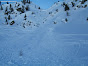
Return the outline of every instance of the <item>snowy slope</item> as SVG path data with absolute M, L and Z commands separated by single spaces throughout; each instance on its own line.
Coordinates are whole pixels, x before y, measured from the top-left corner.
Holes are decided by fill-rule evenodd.
M 43 21 L 44 16 L 47 16 L 43 14 L 46 14 L 45 11 L 43 11 L 41 12 L 42 9 L 38 9 L 39 7 L 38 6 L 33 4 L 34 3 L 24 5 L 23 3 L 19 2 L 17 3 L 11 4 L 12 5 L 11 7 L 14 8 L 14 9 L 15 10 L 8 15 L 4 15 L 6 8 L 7 6 L 7 11 L 10 11 L 9 7 L 10 9 L 10 5 L 10 4 L 7 4 L 2 5 L 3 9 L 2 11 L 1 9 L 1 15 L 0 13 L 1 17 L 0 19 L 1 23 L 5 24 L 6 22 L 5 16 L 7 19 L 9 24 L 12 22 L 10 21 L 15 21 L 15 25 L 19 25 L 22 26 L 24 22 L 26 25 L 24 26 L 29 26 L 30 22 L 33 23 L 31 25 L 33 26 L 39 24 L 40 21 Z M 26 12 L 22 13 L 16 10 L 19 8 L 23 8 L 21 7 L 24 6 L 24 11 Z M 29 10 L 28 11 L 25 9 L 28 5 Z M 27 17 L 25 18 L 28 20 L 24 20 L 24 19 L 25 13 Z M 8 17 L 10 14 L 11 19 L 9 20 L 8 21 Z M 18 7 L 18 5 L 19 5 L 19 6 Z
M 38 9 L 38 5 L 35 9 L 35 5 L 33 3 L 29 4 L 30 10 L 28 11 L 24 11 L 26 12 L 21 14 L 15 9 L 17 8 L 14 8 L 15 12 L 14 14 L 10 14 L 12 17 L 12 19 L 8 21 L 9 24 L 7 25 L 6 26 L 5 21 L 4 17 L 6 16 L 7 17 L 9 15 L 5 15 L 4 16 L 4 11 L 5 7 L 3 10 L 0 10 L 0 31 L 0 66 L 88 66 L 88 29 L 88 23 L 87 19 L 88 15 L 88 7 L 84 8 L 83 7 L 77 8 L 77 5 L 79 5 L 83 6 L 87 4 L 88 6 L 88 1 L 83 4 L 82 4 L 78 1 L 74 3 L 76 4 L 73 8 L 71 4 L 71 2 L 73 2 L 68 0 L 64 2 L 66 3 L 70 2 L 69 3 L 70 10 L 69 11 L 64 11 L 64 7 L 62 6 L 63 2 L 59 2 L 55 3 L 52 7 L 46 10 Z M 11 25 L 10 26 L 10 23 L 13 19 L 15 22 L 15 24 Z M 24 17 L 26 13 L 27 17 L 27 20 L 24 20 Z M 10 6 L 5 4 L 3 7 Z M 24 5 L 20 2 L 18 3 L 22 4 L 18 7 L 21 7 L 21 5 Z M 25 24 L 25 29 L 23 26 L 24 22 Z M 67 17 L 67 12 L 70 14 Z M 33 11 L 36 14 L 32 14 Z M 15 16 L 17 12 L 17 17 L 15 17 Z M 66 23 L 66 17 L 68 20 Z M 13 8 L 15 5 L 16 4 L 13 4 Z M 32 22 L 31 25 L 30 24 L 29 26 L 30 22 Z M 25 6 L 28 5 L 27 3 Z M 29 20 L 29 24 L 28 22 Z M 77 10 L 74 10 L 75 9 Z
M 80 7 L 81 8 L 77 8 L 77 5 L 80 5 L 83 6 L 87 4 L 88 6 L 88 2 L 84 3 L 86 4 L 80 4 L 82 3 L 79 4 L 79 2 L 76 2 L 74 7 L 73 8 L 71 4 L 69 5 L 70 9 L 69 11 L 65 11 L 64 12 L 64 8 L 60 5 L 63 3 L 57 3 L 51 7 L 48 11 L 51 12 L 52 11 L 53 12 L 50 16 L 49 18 L 48 16 L 48 20 L 52 22 L 51 23 L 57 22 L 56 23 L 58 24 L 56 25 L 55 26 L 55 31 L 60 30 L 57 32 L 62 33 L 69 34 L 67 33 L 71 34 L 69 33 L 74 34 L 74 33 L 77 34 L 88 34 L 87 28 L 88 22 L 87 18 L 88 16 L 87 11 L 88 13 L 88 7 L 84 8 Z M 68 21 L 67 22 L 65 21 L 66 17 Z M 58 12 L 55 11 L 58 9 Z M 67 17 L 67 12 L 68 12 L 68 16 Z M 73 1 L 69 2 L 70 3 Z M 76 11 L 75 9 L 76 7 Z M 54 8 L 55 7 L 57 8 Z

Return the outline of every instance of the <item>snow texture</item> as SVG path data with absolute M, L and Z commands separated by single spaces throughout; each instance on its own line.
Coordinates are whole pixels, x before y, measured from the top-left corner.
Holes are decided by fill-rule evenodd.
M 3 9 L 2 11 L 0 6 L 0 66 L 88 66 L 88 19 L 87 21 L 88 15 L 88 1 L 87 1 L 83 4 L 78 0 L 77 2 L 73 1 L 66 0 L 65 3 L 67 3 L 70 9 L 69 11 L 64 11 L 64 9 L 63 2 L 58 2 L 53 5 L 53 6 L 46 10 L 41 9 L 41 7 L 39 10 L 39 6 L 36 5 L 31 2 L 31 4 L 24 4 L 20 2 L 17 3 L 11 4 L 14 9 L 14 11 L 7 15 L 4 14 L 5 12 L 6 7 L 8 7 L 8 11 L 10 11 L 10 6 L 11 5 L 7 4 L 2 5 Z M 22 13 L 16 10 L 18 8 L 22 7 L 22 4 L 24 7 L 28 6 L 29 8 L 29 10 Z M 9 14 L 11 17 L 10 21 L 9 19 L 8 22 L 8 26 L 6 23 L 5 16 L 7 19 Z M 75 2 L 75 6 L 73 8 L 71 2 Z M 10 25 L 11 21 L 15 21 L 16 22 L 12 25 Z M 26 20 L 24 20 L 24 17 L 26 13 Z M 84 6 L 87 5 L 87 6 L 85 9 Z M 79 5 L 80 7 L 80 8 L 76 6 Z M 16 4 L 16 6 L 15 8 L 15 4 Z M 19 4 L 21 5 L 17 6 Z

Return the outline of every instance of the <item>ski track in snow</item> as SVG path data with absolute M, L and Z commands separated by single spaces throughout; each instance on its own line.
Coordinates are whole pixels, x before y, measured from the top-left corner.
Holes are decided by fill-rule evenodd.
M 87 60 L 88 56 L 88 54 L 86 54 L 87 52 L 88 42 L 87 38 L 86 40 L 82 37 L 88 36 L 88 34 L 57 34 L 55 31 L 54 33 L 52 28 L 48 28 L 44 29 L 42 27 L 37 29 L 33 32 L 28 30 L 29 29 L 25 30 L 19 30 L 23 28 L 20 28 L 16 29 L 18 28 L 10 29 L 10 27 L 8 32 L 7 30 L 9 29 L 4 27 L 5 30 L 3 30 L 2 29 L 2 27 L 0 27 L 1 32 L 0 31 L 0 35 L 1 37 L 0 39 L 6 39 L 4 41 L 0 42 L 0 51 L 1 55 L 0 53 L 1 62 L 2 66 L 4 65 L 2 64 L 10 65 L 8 66 L 13 65 L 13 66 L 15 65 L 20 66 L 18 65 L 23 65 L 24 66 L 28 64 L 29 65 L 35 65 L 33 66 L 38 65 L 38 66 L 41 65 L 49 65 L 54 66 L 52 65 L 56 66 L 60 65 L 65 66 L 65 65 L 69 66 L 72 61 L 70 60 L 74 60 L 73 64 L 75 65 L 77 63 L 80 65 L 79 63 L 83 61 L 88 62 L 84 60 Z M 23 51 L 23 54 L 22 58 L 20 58 L 19 53 L 21 51 Z M 8 38 L 6 38 L 2 35 L 8 36 Z M 20 64 L 17 62 L 20 62 L 21 60 L 21 63 Z M 82 59 L 84 58 L 86 57 L 86 59 Z M 40 30 L 43 29 L 43 31 Z M 1 33 L 4 32 L 6 33 Z M 78 37 L 80 36 L 81 38 Z M 41 40 L 40 38 L 41 36 Z M 29 57 L 29 61 L 28 59 Z M 5 59 L 7 60 L 4 60 Z M 33 61 L 34 60 L 36 61 Z

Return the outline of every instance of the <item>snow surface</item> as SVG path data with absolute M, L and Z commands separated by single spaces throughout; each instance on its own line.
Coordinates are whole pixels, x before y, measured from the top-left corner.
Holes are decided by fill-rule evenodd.
M 88 66 L 88 21 L 86 20 L 88 16 L 88 7 L 84 8 L 80 7 L 81 8 L 77 8 L 76 7 L 76 5 L 83 5 L 87 4 L 88 6 L 88 1 L 84 4 L 80 4 L 78 1 L 74 3 L 76 4 L 74 8 L 73 6 L 72 8 L 71 1 L 65 1 L 65 2 L 69 3 L 70 10 L 68 11 L 69 15 L 70 16 L 67 16 L 63 6 L 60 5 L 64 2 L 59 2 L 55 3 L 52 7 L 46 10 L 38 9 L 38 6 L 32 3 L 30 5 L 29 3 L 30 11 L 26 11 L 25 13 L 20 14 L 20 12 L 16 11 L 15 4 L 13 4 L 15 14 L 10 14 L 12 18 L 12 19 L 7 22 L 9 23 L 14 20 L 16 24 L 12 25 L 6 25 L 5 22 L 5 18 L 3 18 L 8 16 L 6 15 L 4 15 L 4 11 L 7 6 L 8 6 L 9 9 L 9 3 L 8 5 L 6 4 L 3 5 L 3 10 L 0 10 L 0 66 Z M 27 20 L 24 20 L 24 15 L 26 14 L 27 16 Z M 26 23 L 25 28 L 23 27 L 23 23 Z M 33 23 L 30 24 L 32 25 L 27 25 L 29 24 L 28 21 Z M 20 7 L 23 5 L 20 1 Z M 65 18 L 69 19 L 68 20 L 66 23 Z M 33 11 L 36 14 L 32 14 Z M 58 9 L 58 12 L 55 10 Z M 52 12 L 50 15 L 49 12 Z M 25 6 L 28 5 L 27 3 Z M 77 9 L 75 10 L 74 10 L 75 8 Z M 16 15 L 17 17 L 14 16 Z M 36 8 L 34 7 L 36 6 Z

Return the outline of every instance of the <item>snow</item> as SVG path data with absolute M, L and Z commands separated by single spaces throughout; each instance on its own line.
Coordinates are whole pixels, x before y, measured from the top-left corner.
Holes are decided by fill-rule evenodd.
M 4 17 L 6 16 L 7 18 L 7 15 L 4 15 L 4 11 L 6 6 L 8 6 L 9 9 L 9 5 L 3 5 L 4 10 L 0 10 L 0 66 L 88 66 L 88 31 L 87 31 L 88 26 L 88 22 L 86 19 L 88 16 L 88 7 L 84 8 L 78 8 L 75 10 L 73 9 L 77 6 L 73 7 L 72 8 L 69 4 L 70 10 L 68 11 L 69 15 L 70 16 L 67 16 L 63 6 L 60 5 L 64 2 L 57 2 L 59 3 L 55 4 L 50 8 L 46 10 L 40 9 L 38 9 L 38 6 L 35 8 L 36 5 L 32 3 L 30 5 L 29 3 L 30 11 L 26 11 L 25 13 L 20 14 L 20 12 L 16 11 L 15 4 L 13 4 L 15 14 L 10 14 L 12 18 L 12 19 L 8 21 L 10 23 L 13 19 L 15 22 L 15 24 L 11 25 L 7 24 L 6 26 Z M 27 20 L 24 20 L 24 15 L 26 14 L 27 16 Z M 26 23 L 25 28 L 23 27 L 23 23 Z M 18 7 L 20 7 L 23 5 L 20 1 L 19 3 L 22 4 Z M 68 20 L 66 23 L 65 18 L 69 19 Z M 31 25 L 27 25 L 29 24 L 31 24 L 27 21 L 32 22 Z M 80 4 L 78 3 L 80 2 L 76 2 L 76 5 Z M 88 4 L 88 0 L 87 2 L 84 4 Z M 36 14 L 32 14 L 33 11 Z M 17 17 L 15 17 L 15 16 L 17 12 Z M 58 12 L 55 10 L 58 9 Z M 49 12 L 52 12 L 50 15 Z M 27 3 L 25 6 L 28 5 Z M 65 1 L 68 2 L 68 1 L 69 0 Z M 70 4 L 70 1 L 69 2 Z

